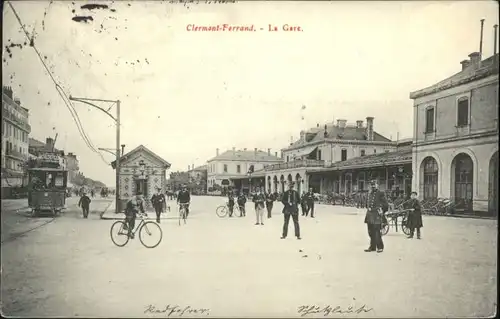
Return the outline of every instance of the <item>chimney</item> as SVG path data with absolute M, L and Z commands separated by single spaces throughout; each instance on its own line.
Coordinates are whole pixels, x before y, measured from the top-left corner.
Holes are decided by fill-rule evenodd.
M 498 54 L 497 53 L 497 33 L 498 25 L 494 25 L 494 51 L 494 55 Z
M 278 152 L 275 152 L 275 157 L 278 157 Z
M 271 150 L 272 149 L 268 148 L 268 155 L 271 155 Z
M 317 123 L 317 128 L 319 128 L 319 123 Z
M 247 151 L 247 148 L 244 148 L 244 151 Z
M 189 164 L 188 166 L 188 170 L 189 172 L 191 168 Z
M 337 126 L 340 128 L 345 128 L 347 121 L 344 119 L 338 119 L 337 122 Z
M 366 120 L 367 123 L 366 128 L 366 132 L 367 140 L 372 141 L 373 141 L 374 136 L 373 123 L 374 117 L 367 117 Z
M 469 53 L 470 63 L 474 68 L 475 69 L 479 68 L 481 59 L 481 54 L 478 52 L 474 52 L 470 54 Z
M 125 155 L 124 154 L 124 152 L 125 144 L 122 144 L 121 147 L 121 156 Z
M 254 148 L 254 156 L 257 157 L 257 155 L 258 149 L 256 148 Z
M 303 142 L 305 142 L 305 131 L 302 130 L 300 133 L 300 140 Z
M 481 19 L 480 21 L 481 21 L 480 40 L 480 43 L 479 52 L 481 58 L 482 56 L 483 49 L 482 51 L 483 45 L 483 31 L 484 23 L 485 19 Z
M 363 126 L 363 121 L 361 120 L 357 120 L 356 123 L 356 127 L 358 128 L 362 128 Z
M 49 137 L 50 138 L 46 138 L 46 150 L 51 151 L 53 150 L 54 146 L 54 141 L 53 139 Z
M 464 60 L 460 62 L 462 66 L 462 71 L 466 69 L 470 64 L 470 61 L 468 60 Z
M 232 149 L 233 155 L 237 154 L 236 153 L 236 149 L 234 146 Z
M 219 156 L 219 148 L 216 148 L 216 156 Z

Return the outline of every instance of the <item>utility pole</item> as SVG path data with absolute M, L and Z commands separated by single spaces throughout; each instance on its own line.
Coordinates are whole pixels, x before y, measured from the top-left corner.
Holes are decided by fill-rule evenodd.
M 120 213 L 120 192 L 119 188 L 120 164 L 120 159 L 121 155 L 120 148 L 120 101 L 118 100 L 91 99 L 87 98 L 76 98 L 71 96 L 68 98 L 72 101 L 75 101 L 83 103 L 91 106 L 100 110 L 106 114 L 113 119 L 116 125 L 116 151 L 115 149 L 116 165 L 115 164 L 116 173 L 115 208 L 115 213 Z M 116 103 L 117 107 L 116 118 L 107 111 L 100 107 L 90 102 L 90 101 L 105 102 L 109 102 Z M 100 150 L 105 150 L 104 148 Z

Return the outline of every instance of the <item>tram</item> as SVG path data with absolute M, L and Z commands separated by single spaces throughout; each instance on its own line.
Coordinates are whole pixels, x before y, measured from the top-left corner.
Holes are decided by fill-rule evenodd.
M 28 192 L 28 203 L 33 216 L 38 216 L 42 214 L 49 214 L 55 217 L 61 213 L 65 208 L 67 193 L 67 186 L 68 172 L 65 168 L 61 157 L 55 153 L 42 154 L 35 160 L 30 163 L 28 170 L 29 181 Z

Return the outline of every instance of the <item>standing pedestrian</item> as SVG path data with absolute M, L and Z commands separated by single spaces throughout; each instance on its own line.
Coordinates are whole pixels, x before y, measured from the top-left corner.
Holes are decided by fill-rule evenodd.
M 164 195 L 161 193 L 161 189 L 159 188 L 157 188 L 157 193 L 152 196 L 151 201 L 152 204 L 155 210 L 157 218 L 157 223 L 160 223 L 160 218 L 162 212 L 163 214 L 164 205 L 166 200 Z
M 308 208 L 307 205 L 307 193 L 304 192 L 302 195 L 299 195 L 300 197 L 299 201 L 302 213 L 302 216 L 306 216 Z
M 270 218 L 272 217 L 272 213 L 273 203 L 275 200 L 275 198 L 273 194 L 269 191 L 268 191 L 266 195 L 266 205 L 268 216 L 266 217 Z
M 256 220 L 256 224 L 254 225 L 264 225 L 263 220 L 263 216 L 265 205 L 265 195 L 260 191 L 260 187 L 256 187 L 255 192 L 253 196 L 253 201 L 255 204 Z
M 383 252 L 384 248 L 381 232 L 382 219 L 383 219 L 382 215 L 388 210 L 388 203 L 384 193 L 378 189 L 378 184 L 376 180 L 371 180 L 371 190 L 368 196 L 368 205 L 366 214 L 364 222 L 367 224 L 368 232 L 370 239 L 370 244 L 369 248 L 364 251 L 367 252 L 371 252 L 376 250 L 378 253 Z
M 232 217 L 234 210 L 235 203 L 233 191 L 231 190 L 229 190 L 227 195 L 228 199 L 229 215 L 229 217 Z
M 83 218 L 87 219 L 88 217 L 91 200 L 86 194 L 87 193 L 82 193 L 82 195 L 77 206 L 82 208 L 83 216 Z
M 91 197 L 94 198 L 94 189 L 92 189 L 91 192 Z
M 237 202 L 239 209 L 240 213 L 240 217 L 246 216 L 246 214 L 245 205 L 247 200 L 245 195 L 243 191 L 241 189 L 237 198 Z
M 422 214 L 422 210 L 421 205 L 417 197 L 417 192 L 413 191 L 411 194 L 411 198 L 409 203 L 410 212 L 408 218 L 408 227 L 410 230 L 410 234 L 407 238 L 413 238 L 415 229 L 417 230 L 417 239 L 421 239 L 421 233 L 419 229 L 423 227 Z
M 314 211 L 315 201 L 314 192 L 312 187 L 310 187 L 308 193 L 306 193 L 306 204 L 307 202 L 306 218 L 308 215 L 310 211 L 311 213 L 311 218 L 314 218 Z
M 299 210 L 298 206 L 300 201 L 300 194 L 294 190 L 294 183 L 290 181 L 289 185 L 289 189 L 283 194 L 282 201 L 284 208 L 283 207 L 284 221 L 283 230 L 281 239 L 286 239 L 288 232 L 288 225 L 291 216 L 293 220 L 295 235 L 299 241 L 301 239 L 300 234 L 300 228 L 298 218 Z

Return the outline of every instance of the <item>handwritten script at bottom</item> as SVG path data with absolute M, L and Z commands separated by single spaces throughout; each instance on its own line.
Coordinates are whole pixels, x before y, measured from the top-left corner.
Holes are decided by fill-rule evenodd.
M 147 306 L 144 312 L 145 313 L 160 314 L 164 314 L 168 317 L 173 316 L 171 315 L 178 316 L 183 316 L 204 315 L 208 316 L 211 310 L 204 308 L 193 308 L 190 306 L 181 307 L 177 305 L 168 305 L 161 307 L 157 307 L 151 304 Z
M 323 314 L 323 316 L 327 316 L 331 314 L 357 314 L 369 312 L 373 310 L 373 308 L 368 308 L 365 304 L 360 307 L 350 306 L 344 309 L 339 306 L 333 307 L 329 305 L 325 306 L 309 305 L 304 305 L 299 307 L 298 308 L 298 312 L 302 317 L 313 314 Z

